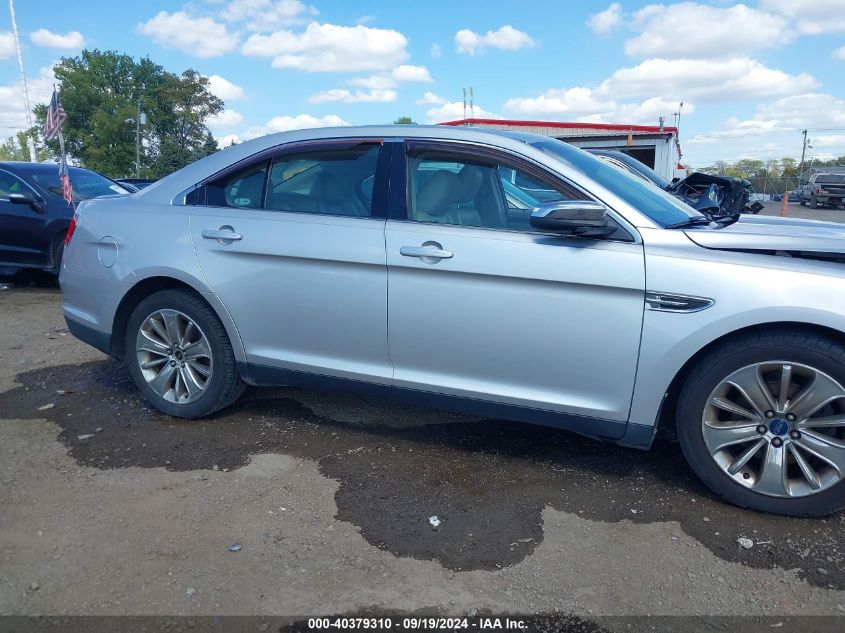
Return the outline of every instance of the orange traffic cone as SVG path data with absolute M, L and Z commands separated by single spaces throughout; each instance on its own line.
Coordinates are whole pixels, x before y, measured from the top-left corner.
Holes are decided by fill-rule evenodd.
M 780 217 L 789 217 L 788 208 L 788 190 L 784 194 L 782 203 L 780 211 Z

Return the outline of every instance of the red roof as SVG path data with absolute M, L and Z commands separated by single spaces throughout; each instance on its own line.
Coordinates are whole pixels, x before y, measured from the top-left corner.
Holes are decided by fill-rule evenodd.
M 677 135 L 677 127 L 665 126 L 662 129 L 658 126 L 576 122 L 544 121 L 535 121 L 500 119 L 469 118 L 459 120 L 440 123 L 442 125 L 456 126 L 478 124 L 488 124 L 506 125 L 512 127 L 535 127 L 540 126 L 565 129 L 588 129 L 610 131 L 654 133 L 669 133 Z

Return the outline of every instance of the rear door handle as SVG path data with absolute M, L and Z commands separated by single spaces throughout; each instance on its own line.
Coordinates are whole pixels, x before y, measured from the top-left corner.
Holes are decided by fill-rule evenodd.
M 410 257 L 415 257 L 419 258 L 426 263 L 435 263 L 442 259 L 448 259 L 453 257 L 453 253 L 449 251 L 444 250 L 439 243 L 432 241 L 428 241 L 419 246 L 404 246 L 400 247 L 400 255 Z
M 230 243 L 233 241 L 241 240 L 243 236 L 235 232 L 232 226 L 225 225 L 216 230 L 210 229 L 203 230 L 201 234 L 203 238 L 208 239 L 218 240 L 225 243 Z

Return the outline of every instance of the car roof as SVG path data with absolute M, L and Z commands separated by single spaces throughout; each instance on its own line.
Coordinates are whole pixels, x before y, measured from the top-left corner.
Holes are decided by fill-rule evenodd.
M 36 174 L 53 172 L 58 173 L 59 163 L 37 163 L 21 161 L 0 161 L 0 168 L 6 168 L 11 171 L 23 174 Z M 73 166 L 68 167 L 70 173 L 83 171 L 88 172 L 93 171 L 84 168 Z
M 347 139 L 365 138 L 369 139 L 426 138 L 438 140 L 459 140 L 490 145 L 540 157 L 542 153 L 530 145 L 538 142 L 555 140 L 550 137 L 522 132 L 513 132 L 466 126 L 432 125 L 370 125 L 316 128 L 274 133 L 227 147 L 151 184 L 133 197 L 151 203 L 168 203 L 188 188 L 222 170 L 262 152 L 293 143 L 334 139 Z M 574 152 L 581 152 L 573 146 L 568 146 Z

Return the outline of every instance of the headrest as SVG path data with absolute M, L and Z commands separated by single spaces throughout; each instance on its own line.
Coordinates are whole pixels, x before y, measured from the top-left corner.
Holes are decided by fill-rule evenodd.
M 327 172 L 322 172 L 316 178 L 312 187 L 311 195 L 324 198 L 332 198 L 339 197 L 344 195 L 343 184 L 339 178 L 332 174 Z
M 415 211 L 425 213 L 431 216 L 440 216 L 445 214 L 451 209 L 451 205 L 456 201 L 460 186 L 458 175 L 448 170 L 437 170 L 417 194 Z
M 475 165 L 465 165 L 458 174 L 459 184 L 459 190 L 457 200 L 459 202 L 465 202 L 473 200 L 478 194 L 483 183 L 483 167 Z

